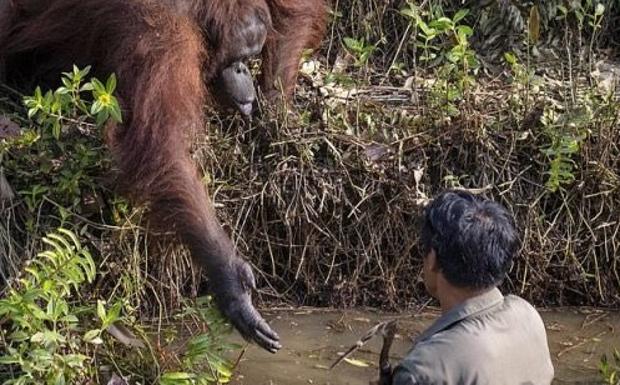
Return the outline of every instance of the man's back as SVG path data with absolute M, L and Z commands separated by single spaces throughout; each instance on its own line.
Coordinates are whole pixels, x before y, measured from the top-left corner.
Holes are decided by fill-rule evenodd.
M 495 289 L 478 297 L 473 298 L 444 315 L 420 337 L 413 349 L 395 370 L 394 385 L 417 384 L 457 384 L 461 385 L 476 384 L 518 384 L 549 385 L 553 377 L 553 371 L 543 322 L 534 308 L 524 300 L 515 296 L 502 296 L 499 290 Z

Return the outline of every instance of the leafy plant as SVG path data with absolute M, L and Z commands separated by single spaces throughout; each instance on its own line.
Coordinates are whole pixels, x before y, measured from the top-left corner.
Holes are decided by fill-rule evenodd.
M 601 27 L 602 23 L 602 19 L 606 9 L 604 2 L 589 0 L 583 1 L 572 1 L 567 4 L 559 4 L 557 7 L 560 12 L 560 18 L 565 18 L 572 12 L 577 20 L 579 29 L 581 30 L 588 26 L 590 27 L 593 35 L 591 42 L 595 39 L 595 34 Z M 589 47 L 592 48 L 592 42 Z
M 534 71 L 529 65 L 521 63 L 518 58 L 516 54 L 512 52 L 506 52 L 503 57 L 510 67 L 512 72 L 512 82 L 520 87 L 519 91 L 524 90 L 530 90 L 531 86 L 538 86 L 540 82 L 536 76 Z
M 555 118 L 553 113 L 548 113 L 543 116 L 543 123 L 545 126 L 545 133 L 551 142 L 548 146 L 541 150 L 550 159 L 548 175 L 549 175 L 546 186 L 551 192 L 555 192 L 563 186 L 571 183 L 576 179 L 573 171 L 575 167 L 574 156 L 579 153 L 582 143 L 587 137 L 587 133 L 586 128 L 592 118 L 590 110 L 586 107 L 574 109 Z
M 565 4 L 560 4 L 556 7 L 559 11 L 559 15 L 558 19 L 568 20 L 570 15 L 573 15 L 577 22 L 577 28 L 579 32 L 579 41 L 581 44 L 582 34 L 584 31 L 589 33 L 590 38 L 588 46 L 589 70 L 592 71 L 594 59 L 594 45 L 601 29 L 604 15 L 606 11 L 606 7 L 604 2 L 591 0 L 583 0 L 581 1 L 571 1 Z M 612 4 L 610 2 L 608 6 Z
M 40 87 L 36 88 L 33 96 L 25 97 L 23 102 L 28 109 L 28 118 L 35 118 L 42 126 L 50 128 L 55 138 L 59 140 L 63 123 L 72 123 L 81 122 L 85 119 L 95 119 L 97 126 L 103 125 L 110 117 L 117 122 L 122 122 L 120 108 L 117 98 L 113 95 L 117 84 L 115 74 L 110 74 L 105 86 L 98 79 L 92 78 L 90 82 L 82 83 L 90 71 L 90 66 L 83 69 L 74 66 L 72 72 L 63 72 L 61 79 L 63 86 L 54 91 L 50 90 L 43 94 Z M 92 96 L 93 102 L 85 100 L 82 94 L 89 91 Z M 78 113 L 80 117 L 76 120 Z
M 24 103 L 28 110 L 28 116 L 37 123 L 36 128 L 25 130 L 21 137 L 6 143 L 0 150 L 5 154 L 3 165 L 8 175 L 18 176 L 15 188 L 23 198 L 29 210 L 35 213 L 46 198 L 68 208 L 80 212 L 85 201 L 95 201 L 101 184 L 96 179 L 109 164 L 109 160 L 104 156 L 102 139 L 98 128 L 110 119 L 115 122 L 121 122 L 122 118 L 118 101 L 114 95 L 116 87 L 116 79 L 114 75 L 110 75 L 105 85 L 95 78 L 85 82 L 91 67 L 80 69 L 74 66 L 72 71 L 63 73 L 61 78 L 62 86 L 55 90 L 43 93 L 38 86 L 33 95 L 24 98 Z
M 81 384 L 85 379 L 94 378 L 96 368 L 91 366 L 97 351 L 93 348 L 104 343 L 104 331 L 118 321 L 129 321 L 132 317 L 122 317 L 122 301 L 117 301 L 107 308 L 105 301 L 77 300 L 84 285 L 93 282 L 96 275 L 95 263 L 88 250 L 82 246 L 74 232 L 61 228 L 42 239 L 49 248 L 40 253 L 25 267 L 23 276 L 9 289 L 4 298 L 0 300 L 0 319 L 2 323 L 0 331 L 0 382 L 5 385 L 36 385 Z M 159 378 L 160 385 L 203 385 L 229 382 L 232 375 L 232 366 L 223 354 L 237 346 L 225 342 L 224 337 L 230 332 L 230 327 L 211 303 L 210 299 L 202 299 L 196 307 L 186 302 L 183 312 L 177 316 L 181 323 L 185 317 L 192 317 L 208 326 L 208 330 L 190 338 L 174 370 L 165 371 Z M 154 355 L 140 355 L 130 352 L 125 359 L 130 360 L 142 356 L 149 368 L 162 366 L 161 358 Z M 123 362 L 118 362 L 117 368 L 124 367 Z
M 456 108 L 451 104 L 457 100 L 463 98 L 467 91 L 475 82 L 472 76 L 479 67 L 479 62 L 474 51 L 470 47 L 469 40 L 473 34 L 473 29 L 461 23 L 470 12 L 466 9 L 459 10 L 452 18 L 444 16 L 428 19 L 423 18 L 424 14 L 418 6 L 408 2 L 408 6 L 401 10 L 401 14 L 410 19 L 410 22 L 419 30 L 413 44 L 422 50 L 420 60 L 441 65 L 436 72 L 437 78 L 433 88 L 434 94 L 439 100 L 439 105 L 448 108 L 448 113 L 456 113 Z M 434 42 L 440 39 L 444 42 L 439 45 Z
M 616 348 L 612 354 L 612 359 L 610 360 L 607 355 L 603 355 L 599 364 L 599 371 L 603 381 L 604 381 L 604 384 L 611 385 L 620 385 L 620 353 Z
M 49 248 L 38 254 L 24 270 L 24 275 L 14 287 L 10 287 L 5 298 L 0 299 L 0 319 L 5 320 L 0 330 L 2 355 L 0 359 L 0 365 L 9 365 L 7 373 L 15 373 L 3 382 L 7 385 L 49 384 L 53 385 L 71 383 L 77 378 L 84 378 L 90 370 L 89 356 L 84 354 L 83 343 L 88 342 L 79 329 L 80 316 L 84 317 L 84 309 L 72 302 L 71 298 L 79 293 L 82 284 L 92 282 L 95 277 L 95 264 L 88 250 L 82 247 L 76 235 L 70 231 L 62 228 L 42 239 Z
M 581 137 L 574 137 L 563 135 L 556 137 L 552 145 L 542 151 L 550 158 L 548 175 L 549 175 L 546 186 L 551 192 L 555 192 L 563 185 L 570 184 L 575 180 L 575 176 L 573 170 L 575 166 L 572 157 L 579 152 L 581 141 L 585 138 Z
M 230 327 L 213 305 L 210 297 L 199 298 L 196 307 L 186 302 L 184 311 L 176 317 L 181 318 L 191 316 L 208 325 L 208 331 L 192 337 L 189 341 L 180 361 L 182 366 L 174 371 L 169 371 L 163 374 L 160 379 L 160 385 L 207 385 L 213 383 L 228 383 L 232 375 L 232 364 L 224 357 L 224 353 L 240 347 L 226 342 L 223 337 L 230 333 Z
M 468 39 L 473 35 L 473 31 L 471 27 L 459 23 L 469 14 L 469 10 L 463 9 L 456 12 L 452 18 L 443 16 L 430 20 L 424 20 L 423 15 L 419 8 L 415 5 L 410 3 L 407 7 L 401 10 L 401 14 L 409 18 L 414 25 L 419 29 L 418 36 L 417 47 L 422 48 L 423 53 L 419 58 L 424 61 L 430 61 L 442 57 L 455 64 L 459 64 L 461 68 L 467 71 L 467 69 L 477 67 L 479 64 L 475 56 L 475 52 L 469 48 L 469 43 Z M 449 50 L 443 51 L 441 47 L 430 43 L 441 36 L 447 37 L 446 41 L 454 42 Z
M 344 43 L 347 49 L 352 53 L 355 61 L 354 65 L 359 68 L 367 65 L 369 59 L 377 48 L 381 41 L 374 44 L 367 43 L 364 38 L 356 39 L 349 37 L 344 37 Z

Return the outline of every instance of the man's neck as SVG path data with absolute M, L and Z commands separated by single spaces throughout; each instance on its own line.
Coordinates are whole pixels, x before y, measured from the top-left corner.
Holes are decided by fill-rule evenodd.
M 440 303 L 442 314 L 444 314 L 456 306 L 470 299 L 481 295 L 494 289 L 494 287 L 482 289 L 477 289 L 459 288 L 448 284 L 443 286 L 437 296 Z

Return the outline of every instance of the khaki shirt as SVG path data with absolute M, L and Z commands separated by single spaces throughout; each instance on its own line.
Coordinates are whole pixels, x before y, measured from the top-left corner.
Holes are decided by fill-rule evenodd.
M 494 289 L 481 295 L 468 300 L 445 313 L 435 323 L 416 339 L 415 345 L 395 370 L 393 385 L 433 385 L 437 384 L 448 385 L 502 385 L 547 385 L 551 383 L 554 373 L 547 342 L 545 327 L 537 311 L 526 301 L 516 296 L 510 295 L 504 297 L 498 289 Z

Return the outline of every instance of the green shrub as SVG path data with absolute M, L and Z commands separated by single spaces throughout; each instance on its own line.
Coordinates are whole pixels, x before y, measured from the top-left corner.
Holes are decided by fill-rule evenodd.
M 53 91 L 42 92 L 38 86 L 33 95 L 24 98 L 28 116 L 36 124 L 26 129 L 18 138 L 6 141 L 0 147 L 0 155 L 6 174 L 10 176 L 12 185 L 21 197 L 31 213 L 39 212 L 44 201 L 50 201 L 61 207 L 80 213 L 87 211 L 86 206 L 95 206 L 101 199 L 104 189 L 100 180 L 101 174 L 110 168 L 110 161 L 105 154 L 100 127 L 110 120 L 117 122 L 121 121 L 120 107 L 114 93 L 116 86 L 116 79 L 114 75 L 109 76 L 105 86 L 95 78 L 85 81 L 90 68 L 81 69 L 74 67 L 72 72 L 64 72 L 61 79 L 63 86 Z M 29 232 L 35 232 L 36 221 L 31 220 L 26 222 L 26 227 Z
M 48 235 L 42 240 L 49 248 L 40 253 L 25 267 L 23 275 L 0 301 L 0 318 L 7 320 L 0 331 L 2 341 L 0 363 L 7 366 L 3 372 L 11 373 L 8 379 L 0 377 L 4 384 L 33 385 L 47 384 L 52 385 L 70 383 L 73 378 L 87 378 L 91 370 L 89 355 L 84 349 L 84 345 L 88 340 L 88 335 L 83 335 L 79 326 L 88 320 L 90 313 L 82 306 L 73 300 L 79 293 L 82 284 L 92 282 L 95 277 L 95 264 L 88 250 L 82 247 L 76 235 L 64 228 Z

